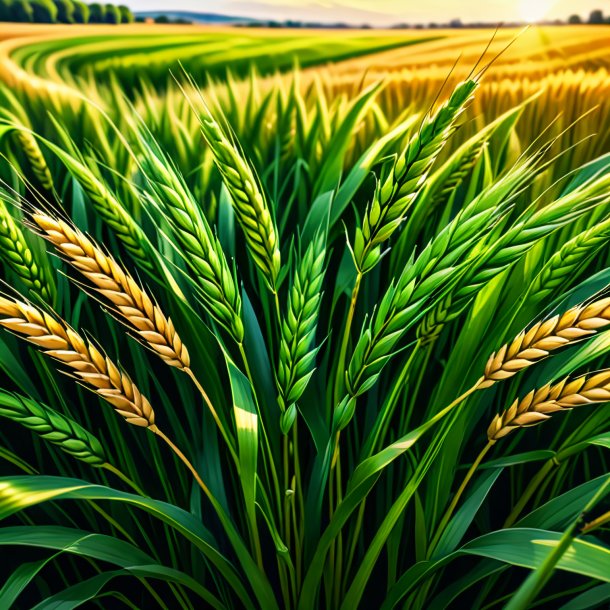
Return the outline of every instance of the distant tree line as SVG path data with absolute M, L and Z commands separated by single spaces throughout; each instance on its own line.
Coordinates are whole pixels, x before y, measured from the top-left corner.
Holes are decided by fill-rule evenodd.
M 88 5 L 78 0 L 0 0 L 0 21 L 28 23 L 58 23 L 71 24 L 104 23 L 110 24 L 131 23 L 135 21 L 134 15 L 128 7 L 121 5 L 93 3 Z
M 180 17 L 172 17 L 164 14 L 160 14 L 153 17 L 136 16 L 135 21 L 139 23 L 145 23 L 151 20 L 157 24 L 171 24 L 188 25 L 192 25 L 193 22 L 191 20 Z
M 568 22 L 570 24 L 580 24 L 587 23 L 593 25 L 610 24 L 610 16 L 604 16 L 603 11 L 599 10 L 593 10 L 590 14 L 588 20 L 586 21 L 583 20 L 580 15 L 576 14 L 569 17 Z
M 274 28 L 321 28 L 344 29 L 371 29 L 370 24 L 356 25 L 344 23 L 332 23 L 297 21 L 293 20 L 281 21 L 267 21 L 263 20 L 250 22 L 233 24 L 237 27 L 259 28 L 263 27 Z M 390 27 L 394 29 L 437 29 L 482 28 L 497 27 L 498 24 L 487 22 L 463 22 L 459 19 L 453 19 L 447 22 L 431 22 L 426 24 L 418 23 L 397 23 Z M 602 10 L 593 10 L 587 20 L 576 14 L 570 16 L 567 20 L 557 19 L 541 21 L 544 25 L 571 25 L 586 24 L 593 25 L 610 24 L 610 15 L 605 17 Z M 523 26 L 523 22 L 504 22 L 499 26 L 509 28 Z

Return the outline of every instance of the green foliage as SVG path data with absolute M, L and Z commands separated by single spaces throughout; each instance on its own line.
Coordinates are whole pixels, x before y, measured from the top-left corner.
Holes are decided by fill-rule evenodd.
M 27 0 L 3 0 L 0 3 L 0 13 L 2 16 L 2 20 L 13 22 L 24 22 L 26 23 L 34 21 L 34 11 L 31 3 Z
M 57 9 L 57 22 L 62 23 L 70 24 L 76 22 L 75 17 L 75 6 L 72 0 L 54 0 L 54 4 L 56 5 Z
M 116 5 L 110 4 L 106 4 L 104 8 L 104 23 L 115 24 L 121 23 L 121 13 L 119 9 Z
M 85 3 L 78 0 L 73 0 L 73 6 L 74 22 L 80 24 L 85 24 L 89 22 L 90 12 L 89 6 Z
M 0 88 L 2 103 L 0 177 L 6 186 L 0 208 L 1 267 L 7 296 L 0 301 L 0 323 L 17 334 L 0 333 L 0 472 L 0 545 L 20 546 L 19 560 L 38 546 L 31 562 L 10 559 L 0 605 L 125 604 L 138 607 L 199 608 L 474 608 L 582 605 L 608 599 L 608 505 L 609 389 L 591 372 L 608 366 L 607 302 L 610 163 L 607 138 L 573 147 L 574 127 L 541 132 L 548 122 L 531 100 L 473 119 L 471 98 L 482 93 L 479 79 L 466 79 L 438 101 L 411 105 L 383 84 L 356 89 L 304 74 L 261 79 L 254 73 L 201 86 L 193 80 L 142 74 L 137 87 L 123 88 L 160 41 L 120 38 L 126 69 L 103 39 L 78 43 L 93 51 L 57 64 L 57 75 L 79 85 L 78 94 Z M 38 210 L 70 221 L 104 248 L 92 253 L 62 237 L 63 261 L 30 232 Z M 156 416 L 143 429 L 125 425 L 129 404 L 144 400 Z M 207 42 L 228 65 L 244 66 L 239 49 L 227 54 L 226 43 L 210 33 Z M 116 11 L 98 4 L 91 6 L 91 22 L 118 19 Z M 510 434 L 488 436 L 487 427 L 506 411 Z M 37 66 L 67 43 L 47 41 L 44 52 L 30 61 Z M 191 357 L 183 367 L 170 366 L 181 349 Z M 57 370 L 69 368 L 96 396 Z M 116 315 L 103 315 L 96 300 L 100 295 Z M 65 367 L 26 346 L 23 336 Z M 73 20 L 87 21 L 76 2 Z M 98 405 L 99 397 L 115 406 L 118 413 Z M 11 307 L 13 296 L 33 306 Z M 171 39 L 161 54 L 177 52 Z
M 120 15 L 120 23 L 132 23 L 135 21 L 135 17 L 131 10 L 126 5 L 120 5 L 116 8 L 118 8 Z
M 89 5 L 79 0 L 0 0 L 0 21 L 47 23 L 86 24 L 91 20 L 92 23 L 133 23 L 136 19 L 128 7 L 123 5 L 117 6 L 110 4 L 103 5 L 96 3 Z
M 89 6 L 89 23 L 105 23 L 105 18 L 106 6 L 99 3 L 90 3 Z
M 57 22 L 58 12 L 57 6 L 50 0 L 29 0 L 32 7 L 33 15 L 33 21 L 37 23 L 53 23 Z

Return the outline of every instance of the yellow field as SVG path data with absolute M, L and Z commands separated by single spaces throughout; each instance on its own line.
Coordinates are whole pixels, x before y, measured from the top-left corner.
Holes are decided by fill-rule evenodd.
M 351 82 L 362 77 L 362 73 L 366 69 L 368 79 L 373 80 L 389 75 L 406 81 L 413 78 L 430 79 L 445 79 L 459 57 L 454 74 L 461 76 L 469 71 L 481 56 L 493 35 L 491 30 L 374 30 L 366 33 L 366 37 L 378 40 L 404 38 L 418 43 L 382 52 L 373 52 L 365 56 L 338 62 L 327 69 L 335 82 Z M 610 27 L 568 26 L 563 27 L 534 27 L 526 31 L 505 29 L 498 32 L 485 57 L 489 59 L 503 52 L 487 75 L 487 81 L 501 81 L 508 78 L 539 79 L 547 77 L 551 74 L 582 70 L 593 74 L 610 66 Z M 306 35 L 329 41 L 344 40 L 356 40 L 364 35 L 360 31 L 348 30 L 298 30 L 251 28 L 245 29 L 221 27 L 170 25 L 147 25 L 139 24 L 116 26 L 99 25 L 75 26 L 28 24 L 0 24 L 0 55 L 4 60 L 30 45 L 56 39 L 66 39 L 65 55 L 73 48 L 74 53 L 80 53 L 85 47 L 81 44 L 72 46 L 68 40 L 103 37 L 111 50 L 113 38 L 119 45 L 127 37 L 137 39 L 148 38 L 152 44 L 164 45 L 169 40 L 179 43 L 183 40 L 197 39 L 204 41 L 212 36 L 223 36 L 229 43 L 247 36 L 263 45 L 272 40 L 289 36 L 298 38 Z M 188 56 L 191 47 L 187 47 L 183 57 Z M 9 68 L 15 69 L 15 62 L 10 62 Z M 505 47 L 516 38 L 510 48 Z
M 445 93 L 477 65 L 484 66 L 493 60 L 468 115 L 472 118 L 458 139 L 464 139 L 512 107 L 534 96 L 515 132 L 525 142 L 531 134 L 550 129 L 550 134 L 559 135 L 570 126 L 569 134 L 561 137 L 560 146 L 579 143 L 583 157 L 590 158 L 610 150 L 610 131 L 603 128 L 597 138 L 590 138 L 595 126 L 610 123 L 610 27 L 600 26 L 533 27 L 525 31 L 502 29 L 494 36 L 493 30 L 407 30 L 403 31 L 299 30 L 158 25 L 86 26 L 2 25 L 0 31 L 0 75 L 9 85 L 26 89 L 31 97 L 44 92 L 60 98 L 94 99 L 103 105 L 114 97 L 104 92 L 105 73 L 120 78 L 122 86 L 143 77 L 150 80 L 147 103 L 180 116 L 186 133 L 195 133 L 197 127 L 183 110 L 179 92 L 170 103 L 165 90 L 171 69 L 176 72 L 182 63 L 198 82 L 204 72 L 212 68 L 220 71 L 215 90 L 221 101 L 228 95 L 221 72 L 225 64 L 232 70 L 251 61 L 264 74 L 266 60 L 280 49 L 301 53 L 302 66 L 312 55 L 335 45 L 337 57 L 356 48 L 360 56 L 330 63 L 322 55 L 314 60 L 315 65 L 301 68 L 300 83 L 304 93 L 314 85 L 324 92 L 329 102 L 344 94 L 351 98 L 364 86 L 383 79 L 385 85 L 375 100 L 385 120 L 394 121 L 409 108 L 431 105 L 443 88 Z M 259 78 L 257 86 L 261 92 L 273 87 L 277 76 Z M 361 45 L 373 50 L 390 42 L 399 47 L 380 52 L 362 52 Z M 237 80 L 233 87 L 247 96 L 250 85 Z M 592 120 L 580 121 L 586 112 L 593 112 Z

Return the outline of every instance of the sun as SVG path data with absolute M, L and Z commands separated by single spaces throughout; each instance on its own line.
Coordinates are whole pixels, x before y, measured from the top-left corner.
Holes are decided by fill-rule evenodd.
M 552 7 L 553 3 L 553 0 L 520 0 L 520 15 L 522 19 L 530 23 L 534 23 L 545 18 Z

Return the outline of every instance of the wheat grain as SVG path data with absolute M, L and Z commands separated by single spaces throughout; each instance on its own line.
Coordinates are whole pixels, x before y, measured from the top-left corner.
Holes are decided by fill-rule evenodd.
M 32 215 L 33 220 L 42 232 L 43 236 L 55 246 L 75 268 L 79 270 L 111 304 L 113 311 L 122 317 L 135 331 L 140 339 L 160 356 L 168 365 L 181 369 L 187 369 L 190 364 L 188 351 L 175 329 L 171 319 L 167 318 L 147 293 L 116 261 L 79 230 L 60 219 L 54 218 L 43 212 L 35 211 Z
M 504 212 L 504 205 L 489 205 L 495 197 L 481 196 L 473 201 L 456 216 L 417 257 L 404 268 L 397 281 L 391 283 L 373 313 L 370 322 L 365 324 L 353 352 L 346 375 L 346 385 L 349 396 L 355 397 L 361 394 L 374 384 L 384 366 L 395 353 L 398 340 L 430 309 L 442 301 L 462 276 L 476 257 L 474 253 L 482 238 L 492 230 L 498 219 Z M 497 188 L 509 188 L 505 185 Z
M 417 133 L 411 138 L 404 151 L 400 154 L 383 183 L 379 183 L 371 202 L 364 216 L 362 225 L 356 232 L 354 243 L 354 260 L 359 271 L 363 273 L 375 266 L 381 258 L 380 247 L 399 227 L 425 181 L 432 166 L 455 128 L 455 123 L 471 99 L 478 85 L 477 80 L 468 80 L 459 84 L 445 103 L 432 115 L 426 118 Z
M 35 137 L 30 131 L 22 129 L 17 129 L 16 135 L 22 150 L 28 161 L 34 174 L 40 185 L 49 192 L 53 192 L 54 188 L 53 178 L 46 160 Z
M 483 376 L 478 386 L 481 389 L 489 387 L 498 381 L 509 378 L 528 367 L 548 356 L 550 352 L 591 335 L 610 324 L 610 296 L 585 305 L 578 305 L 561 314 L 535 324 L 529 330 L 520 332 L 510 343 L 504 345 L 488 359 Z
M 234 277 L 221 246 L 186 185 L 182 177 L 154 140 L 143 132 L 141 142 L 144 154 L 141 160 L 142 167 L 146 175 L 153 194 L 148 193 L 149 201 L 158 208 L 172 227 L 175 235 L 183 250 L 183 259 L 193 272 L 205 306 L 210 315 L 222 324 L 231 334 L 237 343 L 243 343 L 244 330 L 241 314 L 242 301 Z
M 297 267 L 289 293 L 286 313 L 281 324 L 281 339 L 277 377 L 280 407 L 286 413 L 284 430 L 290 429 L 296 413 L 294 405 L 302 395 L 314 371 L 316 355 L 319 349 L 314 347 L 325 267 L 325 236 L 322 232 L 310 243 Z
M 85 340 L 65 323 L 25 302 L 0 296 L 0 324 L 41 349 L 43 353 L 57 360 L 70 369 L 75 377 L 113 406 L 115 410 L 131 424 L 156 430 L 154 412 L 147 398 L 143 396 L 127 375 L 93 345 Z
M 581 376 L 572 380 L 568 377 L 555 384 L 548 384 L 538 389 L 530 391 L 524 398 L 515 400 L 507 410 L 495 416 L 488 429 L 487 435 L 490 441 L 496 441 L 504 437 L 517 428 L 533 426 L 549 419 L 553 412 L 569 410 L 576 407 L 602 403 L 610 401 L 610 369 L 606 369 L 594 374 Z
M 590 228 L 578 234 L 564 244 L 561 248 L 553 254 L 533 281 L 528 293 L 538 302 L 550 296 L 559 288 L 565 288 L 566 279 L 574 278 L 579 270 L 590 261 L 592 257 L 606 245 L 610 236 L 610 218 L 596 224 Z
M 52 409 L 24 396 L 20 396 L 4 391 L 0 391 L 0 416 L 7 418 L 20 424 L 73 457 L 95 467 L 101 467 L 107 463 L 107 458 L 99 440 L 75 421 Z
M 80 185 L 90 200 L 94 209 L 102 220 L 117 236 L 138 266 L 152 276 L 156 278 L 157 270 L 152 253 L 153 249 L 145 233 L 109 188 L 103 179 L 82 161 L 56 146 L 49 144 L 50 148 L 58 155 L 74 178 Z
M 251 256 L 261 271 L 270 289 L 275 292 L 281 263 L 277 228 L 269 205 L 259 179 L 250 163 L 246 160 L 238 146 L 227 137 L 218 123 L 209 115 L 201 120 L 202 132 L 214 156 L 216 165 L 230 194 L 237 219 L 244 233 Z
M 420 333 L 422 339 L 425 332 L 430 336 L 425 340 L 432 340 L 440 334 L 443 326 L 461 315 L 485 285 L 525 256 L 535 245 L 559 229 L 576 220 L 590 210 L 592 206 L 600 204 L 608 199 L 600 199 L 600 192 L 606 190 L 610 176 L 602 176 L 601 178 L 592 180 L 584 186 L 558 199 L 537 211 L 528 211 L 498 239 L 491 243 L 485 254 L 465 274 L 454 291 L 443 302 L 438 304 L 436 310 L 429 313 Z
M 55 284 L 49 269 L 47 260 L 33 251 L 30 247 L 20 227 L 15 221 L 4 201 L 4 198 L 11 199 L 4 193 L 0 193 L 0 255 L 28 288 L 31 292 L 43 301 L 52 304 L 56 293 Z

